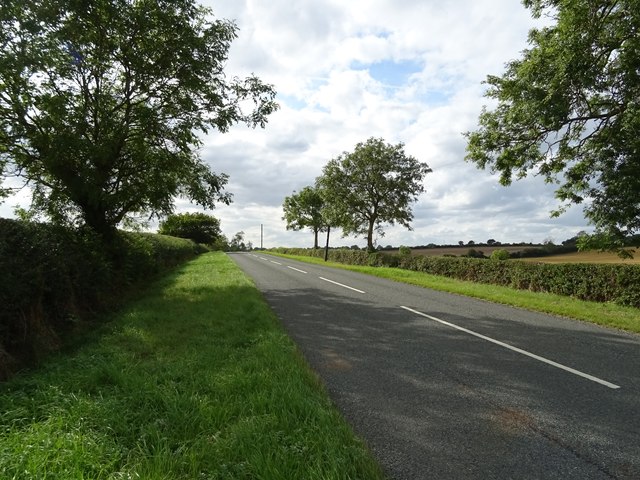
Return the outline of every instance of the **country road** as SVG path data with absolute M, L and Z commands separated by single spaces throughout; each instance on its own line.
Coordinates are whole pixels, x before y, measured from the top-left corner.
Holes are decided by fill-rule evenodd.
M 640 479 L 640 336 L 602 327 L 411 286 L 343 270 L 308 264 L 259 253 L 229 255 L 254 281 L 314 370 L 321 377 L 332 400 L 360 437 L 364 439 L 391 479 Z

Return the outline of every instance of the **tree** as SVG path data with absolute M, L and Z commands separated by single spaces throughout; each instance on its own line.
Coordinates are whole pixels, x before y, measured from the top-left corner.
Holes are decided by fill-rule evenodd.
M 505 185 L 532 172 L 560 184 L 555 194 L 563 204 L 553 215 L 559 215 L 571 204 L 584 204 L 584 215 L 608 241 L 609 248 L 620 244 L 625 237 L 640 229 L 640 69 L 640 5 L 637 0 L 579 0 L 571 2 L 556 0 L 524 0 L 535 17 L 550 16 L 556 22 L 551 26 L 529 32 L 530 48 L 524 51 L 521 59 L 508 63 L 503 77 L 489 76 L 486 96 L 498 101 L 493 110 L 483 109 L 479 119 L 479 129 L 468 133 L 467 159 L 481 168 L 489 167 L 500 174 L 500 182 Z
M 166 220 L 160 223 L 159 233 L 161 234 L 190 239 L 198 243 L 210 245 L 214 243 L 222 234 L 220 227 L 220 221 L 215 217 L 198 212 L 193 213 L 185 213 L 169 215 Z
M 397 222 L 409 229 L 413 216 L 410 205 L 424 189 L 423 182 L 424 176 L 432 170 L 427 165 L 405 154 L 402 142 L 396 145 L 386 144 L 382 139 L 370 138 L 366 142 L 357 144 L 353 152 L 346 152 L 329 162 L 323 169 L 323 174 L 316 180 L 325 201 L 326 218 L 332 218 L 332 224 L 341 227 L 344 235 L 352 234 L 366 235 L 368 251 L 374 251 L 373 238 L 374 231 L 383 237 L 382 223 L 388 223 L 393 225 Z
M 504 249 L 495 249 L 491 254 L 489 259 L 502 261 L 507 260 L 511 257 L 508 251 Z
M 18 175 L 32 188 L 32 208 L 59 223 L 85 224 L 107 238 L 113 235 L 118 224 L 131 215 L 163 216 L 172 212 L 174 199 L 180 196 L 211 209 L 217 202 L 230 203 L 230 195 L 223 190 L 228 176 L 214 173 L 197 153 L 202 143 L 198 135 L 211 129 L 226 132 L 235 122 L 264 127 L 268 115 L 277 108 L 274 89 L 254 77 L 227 79 L 224 69 L 231 42 L 237 36 L 237 25 L 227 20 L 213 20 L 211 11 L 196 4 L 195 0 L 95 0 L 91 2 L 4 0 L 0 6 L 0 179 Z M 247 112 L 246 103 L 254 105 Z
M 232 251 L 245 251 L 247 248 L 245 243 L 244 242 L 244 233 L 245 232 L 241 231 L 235 234 L 229 244 L 229 249 Z
M 285 198 L 283 205 L 284 217 L 281 218 L 287 222 L 286 226 L 287 230 L 292 230 L 297 231 L 308 227 L 314 234 L 314 249 L 318 249 L 318 236 L 319 232 L 326 231 L 326 223 L 322 215 L 322 211 L 324 202 L 317 188 L 309 186 L 306 186 L 299 192 Z
M 222 234 L 218 237 L 217 237 L 211 246 L 212 249 L 218 251 L 226 251 L 230 250 L 229 242 L 227 238 L 224 234 Z

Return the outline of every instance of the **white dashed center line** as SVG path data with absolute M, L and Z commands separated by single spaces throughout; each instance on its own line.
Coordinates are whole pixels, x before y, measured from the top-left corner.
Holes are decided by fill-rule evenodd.
M 298 272 L 305 274 L 309 273 L 308 272 L 301 270 L 291 266 L 287 266 L 287 268 L 291 269 Z
M 321 280 L 346 288 L 357 292 L 362 294 L 366 293 L 366 292 L 334 281 L 323 277 L 319 277 Z
M 498 345 L 555 367 L 600 384 L 612 389 L 618 389 L 622 387 L 617 385 L 561 364 L 521 349 L 470 330 L 432 316 L 404 306 L 401 306 L 403 309 L 418 315 L 440 323 Z

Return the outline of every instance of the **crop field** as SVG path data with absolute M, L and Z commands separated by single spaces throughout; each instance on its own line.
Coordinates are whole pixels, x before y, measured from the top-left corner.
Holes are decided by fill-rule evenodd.
M 522 261 L 532 262 L 555 263 L 605 263 L 640 264 L 640 249 L 637 249 L 633 259 L 621 259 L 617 254 L 609 252 L 587 251 L 589 252 L 576 252 L 537 257 L 523 258 Z M 485 246 L 480 245 L 473 246 L 461 246 L 441 247 L 418 249 L 412 249 L 412 255 L 438 256 L 451 255 L 459 256 L 466 255 L 470 248 L 482 252 L 485 256 L 489 257 L 494 250 L 503 249 L 511 253 L 533 248 L 543 248 L 543 245 L 531 245 L 505 246 L 501 245 Z M 389 253 L 398 253 L 398 250 L 386 251 Z
M 436 256 L 451 255 L 459 256 L 466 255 L 469 250 L 473 249 L 481 252 L 488 257 L 495 250 L 502 249 L 511 252 L 521 251 L 530 248 L 542 248 L 544 245 L 524 245 L 512 246 L 494 245 L 490 246 L 482 245 L 467 245 L 463 246 L 440 247 L 419 249 L 412 249 L 412 254 L 415 255 Z M 398 249 L 397 250 L 389 251 L 389 253 L 398 253 Z
M 610 263 L 631 264 L 640 265 L 640 252 L 637 249 L 633 259 L 621 259 L 617 254 L 609 252 L 600 252 L 596 251 L 582 252 L 576 252 L 564 254 L 553 255 L 545 257 L 530 258 L 522 259 L 524 261 L 533 262 L 556 263 Z

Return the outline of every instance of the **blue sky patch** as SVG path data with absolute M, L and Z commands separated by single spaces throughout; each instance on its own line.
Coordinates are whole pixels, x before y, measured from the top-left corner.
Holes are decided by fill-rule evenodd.
M 407 60 L 398 62 L 387 60 L 370 64 L 363 64 L 359 62 L 352 64 L 352 68 L 360 70 L 368 70 L 372 78 L 385 85 L 395 87 L 400 87 L 404 85 L 408 82 L 410 75 L 422 71 L 423 67 L 422 62 Z
M 278 93 L 277 96 L 276 101 L 282 104 L 286 104 L 289 107 L 295 110 L 301 110 L 307 106 L 307 102 L 294 96 L 282 94 Z

